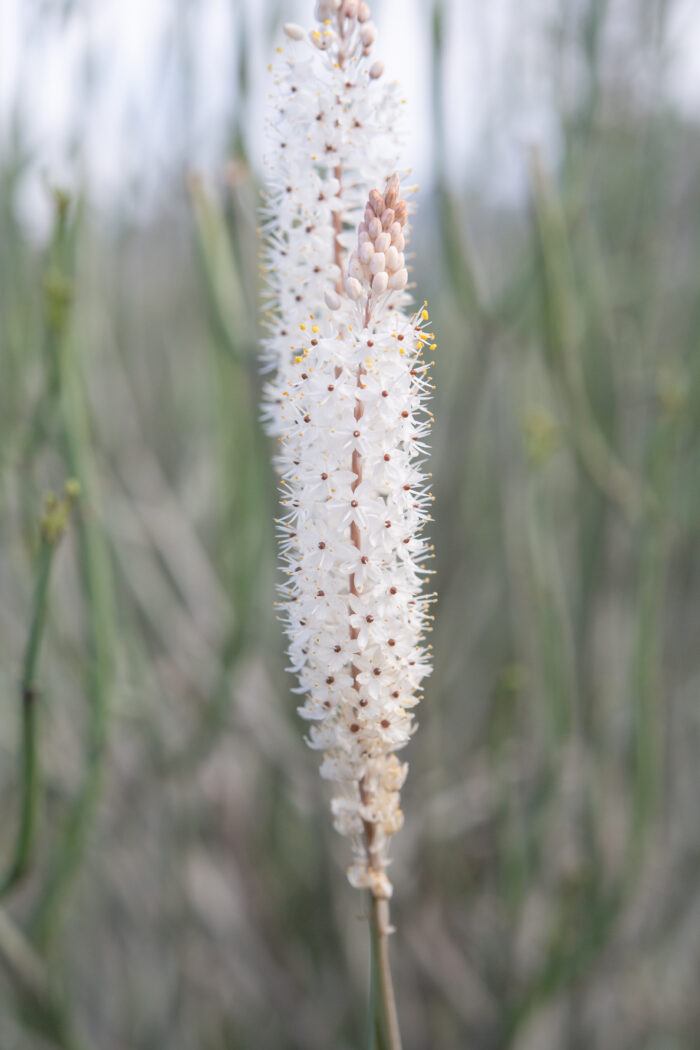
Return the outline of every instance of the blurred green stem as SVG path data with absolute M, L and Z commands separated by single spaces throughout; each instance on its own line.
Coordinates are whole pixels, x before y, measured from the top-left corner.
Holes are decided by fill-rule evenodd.
M 61 432 L 65 460 L 86 495 L 86 512 L 77 523 L 76 533 L 78 566 L 86 613 L 89 655 L 85 668 L 85 688 L 89 701 L 90 716 L 86 749 L 86 766 L 78 792 L 72 803 L 32 918 L 32 935 L 37 944 L 46 947 L 56 926 L 62 902 L 82 859 L 86 839 L 99 792 L 107 729 L 108 701 L 113 673 L 112 648 L 116 633 L 109 554 L 101 528 L 95 517 L 95 499 L 96 485 L 89 409 L 76 338 L 71 322 L 72 312 L 68 308 L 72 300 L 61 297 L 60 324 L 48 310 L 46 324 L 56 329 L 55 360 L 51 366 L 57 368 Z M 55 197 L 57 218 L 50 254 L 53 280 L 62 287 L 72 287 L 73 279 L 77 217 L 67 220 L 69 206 L 65 196 L 57 193 Z
M 543 172 L 537 152 L 533 151 L 530 170 L 534 209 L 535 230 L 540 256 L 546 342 L 554 373 L 566 406 L 572 440 L 581 464 L 597 487 L 611 502 L 619 507 L 631 524 L 636 523 L 653 497 L 618 459 L 608 445 L 590 407 L 579 351 L 579 327 L 572 290 L 573 280 L 565 219 Z
M 552 769 L 557 767 L 561 744 L 577 732 L 577 692 L 572 656 L 571 622 L 558 552 L 558 536 L 549 505 L 546 483 L 542 477 L 535 477 L 530 485 L 530 513 L 528 517 L 528 535 L 533 586 L 533 617 L 537 627 L 539 647 L 537 662 L 541 668 L 543 693 L 547 703 L 546 747 Z
M 638 614 L 631 681 L 633 721 L 632 734 L 632 772 L 635 806 L 629 864 L 635 866 L 647 829 L 655 815 L 662 775 L 665 729 L 661 703 L 660 669 L 663 640 L 663 613 L 666 579 L 669 517 L 667 512 L 670 486 L 679 430 L 676 418 L 662 415 L 652 435 L 649 450 L 649 483 L 656 497 L 656 510 L 647 514 L 642 524 L 641 551 L 637 608 Z
M 33 857 L 36 835 L 40 780 L 37 746 L 38 720 L 38 695 L 36 680 L 39 654 L 45 625 L 49 586 L 54 554 L 65 529 L 72 505 L 79 492 L 79 487 L 75 481 L 67 482 L 65 495 L 60 501 L 53 496 L 47 497 L 41 524 L 40 545 L 31 611 L 29 632 L 23 660 L 19 693 L 21 714 L 21 785 L 19 795 L 19 816 L 14 851 L 6 876 L 0 885 L 0 899 L 10 892 L 27 873 Z
M 199 179 L 191 177 L 188 185 L 201 278 L 213 337 L 209 342 L 211 354 L 212 399 L 216 407 L 213 417 L 221 525 L 225 533 L 225 543 L 232 551 L 245 550 L 252 552 L 249 559 L 234 557 L 222 569 L 226 589 L 231 599 L 232 624 L 222 647 L 219 675 L 201 719 L 185 749 L 167 760 L 167 768 L 176 773 L 202 760 L 217 740 L 230 707 L 231 677 L 252 635 L 260 581 L 258 565 L 267 537 L 257 522 L 267 520 L 268 458 L 254 407 L 256 399 L 251 372 L 254 342 L 249 317 L 255 314 L 255 304 L 246 302 L 246 292 L 235 244 L 244 240 L 243 230 L 229 230 L 225 212 L 217 199 L 207 192 Z M 234 203 L 251 181 L 247 169 L 241 161 L 236 173 L 242 184 L 233 187 Z M 231 470 L 231 462 L 239 463 L 238 471 Z
M 19 819 L 13 855 L 7 873 L 0 886 L 0 899 L 10 892 L 25 875 L 30 867 L 35 845 L 39 788 L 39 771 L 37 751 L 37 707 L 38 695 L 35 682 L 39 651 L 44 630 L 48 590 L 55 546 L 42 536 L 31 615 L 29 634 L 25 651 L 20 689 L 21 725 L 21 763 Z
M 243 361 L 246 332 L 246 313 L 242 285 L 220 205 L 206 192 L 199 178 L 193 177 L 188 182 L 188 190 L 194 218 L 196 238 L 209 314 L 213 326 L 229 353 L 239 362 Z
M 32 1022 L 57 1050 L 85 1050 L 73 1032 L 64 1009 L 54 994 L 45 965 L 33 947 L 5 912 L 0 909 L 0 955 L 32 1014 Z

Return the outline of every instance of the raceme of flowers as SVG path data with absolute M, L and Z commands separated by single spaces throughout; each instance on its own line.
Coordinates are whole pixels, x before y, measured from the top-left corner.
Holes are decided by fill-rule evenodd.
M 421 469 L 431 418 L 426 406 L 431 387 L 424 352 L 435 350 L 426 308 L 410 313 L 405 252 L 409 208 L 401 198 L 398 168 L 400 98 L 396 86 L 383 84 L 383 67 L 371 56 L 376 34 L 365 2 L 326 0 L 315 5 L 320 25 L 308 35 L 297 25 L 285 26 L 288 43 L 278 50 L 269 125 L 268 190 L 264 218 L 267 294 L 265 364 L 274 373 L 266 389 L 265 420 L 277 440 L 284 512 L 279 524 L 285 576 L 280 604 L 289 640 L 290 669 L 297 675 L 310 747 L 323 752 L 320 774 L 338 786 L 331 805 L 337 830 L 352 841 L 354 860 L 348 874 L 352 884 L 387 898 L 393 892 L 387 873 L 389 839 L 403 823 L 399 794 L 408 768 L 396 755 L 410 740 L 422 679 L 430 672 L 426 642 L 431 597 L 420 593 L 429 547 L 423 535 L 431 498 Z

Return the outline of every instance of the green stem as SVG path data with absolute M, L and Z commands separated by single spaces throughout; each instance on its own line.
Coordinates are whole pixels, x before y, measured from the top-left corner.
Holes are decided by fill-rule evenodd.
M 640 568 L 637 603 L 638 614 L 631 682 L 633 720 L 632 729 L 632 779 L 634 787 L 634 824 L 630 850 L 630 862 L 642 851 L 646 833 L 656 817 L 662 779 L 665 727 L 663 690 L 661 678 L 663 625 L 670 522 L 668 511 L 669 493 L 678 434 L 677 420 L 662 416 L 658 422 L 650 443 L 648 473 L 650 486 L 656 497 L 658 513 L 648 513 L 642 527 Z
M 116 631 L 111 562 L 103 529 L 96 515 L 97 477 L 89 403 L 77 338 L 72 327 L 72 294 L 61 299 L 60 324 L 49 312 L 46 323 L 56 329 L 56 359 L 59 420 L 64 457 L 86 496 L 86 513 L 77 521 L 76 548 L 81 587 L 85 605 L 89 655 L 85 668 L 85 690 L 89 700 L 89 720 L 83 778 L 69 811 L 31 920 L 33 942 L 45 949 L 56 928 L 63 902 L 79 869 L 100 791 L 107 738 L 109 699 L 113 675 L 113 649 Z M 75 240 L 79 217 L 69 221 L 67 208 L 59 201 L 56 227 L 51 252 L 54 283 L 60 288 L 72 288 L 75 268 Z
M 54 993 L 44 962 L 21 931 L 4 912 L 0 910 L 0 956 L 20 992 L 31 1006 L 33 1023 L 57 1050 L 83 1050 L 83 1046 L 74 1034 L 61 1004 Z
M 374 941 L 374 937 L 370 936 L 370 975 L 368 1004 L 365 1045 L 367 1050 L 377 1050 L 377 1027 L 376 1023 L 377 1009 L 377 997 L 378 987 L 376 954 Z
M 90 719 L 86 744 L 86 766 L 78 793 L 71 805 L 61 838 L 32 920 L 32 930 L 36 943 L 46 947 L 53 934 L 60 913 L 61 905 L 82 862 L 86 841 L 101 788 L 103 762 L 107 741 L 109 697 L 113 672 L 113 642 L 115 631 L 111 573 L 108 551 L 102 531 L 95 521 L 84 518 L 78 522 L 76 533 L 78 558 L 82 588 L 88 614 L 90 659 L 86 668 L 86 689 L 90 702 Z M 74 449 L 69 458 L 77 476 L 86 479 L 91 473 L 89 461 L 85 463 L 86 450 Z M 84 487 L 88 493 L 92 487 L 86 480 Z
M 606 440 L 590 405 L 581 360 L 581 325 L 573 289 L 575 285 L 572 270 L 567 227 L 564 215 L 539 161 L 538 154 L 533 152 L 530 173 L 533 202 L 534 230 L 539 254 L 544 312 L 545 343 L 559 394 L 565 402 L 573 447 L 581 465 L 592 481 L 611 503 L 617 505 L 631 524 L 636 524 L 645 510 L 653 506 L 653 496 L 619 459 Z
M 38 657 L 45 624 L 48 590 L 55 545 L 42 535 L 29 631 L 23 662 L 23 667 L 19 693 L 21 710 L 21 783 L 19 797 L 19 819 L 13 854 L 6 874 L 0 885 L 0 899 L 8 894 L 26 874 L 30 867 L 35 847 L 40 780 L 37 750 L 37 704 L 38 696 L 35 682 Z
M 377 1050 L 401 1050 L 402 1046 L 389 958 L 388 939 L 390 929 L 389 901 L 383 898 L 371 896 L 371 930 L 374 979 L 372 988 L 374 1004 L 374 1017 L 377 1030 Z

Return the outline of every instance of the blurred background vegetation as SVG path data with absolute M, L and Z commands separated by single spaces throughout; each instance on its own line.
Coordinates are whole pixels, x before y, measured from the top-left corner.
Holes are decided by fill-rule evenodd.
M 396 840 L 393 954 L 407 1050 L 695 1050 L 700 1029 L 700 709 L 700 562 L 700 121 L 667 87 L 674 64 L 673 0 L 586 0 L 502 6 L 507 59 L 493 66 L 473 163 L 461 149 L 468 109 L 445 70 L 446 49 L 473 56 L 484 42 L 477 4 L 438 1 L 411 7 L 407 37 L 426 57 L 425 97 L 413 98 L 431 129 L 413 241 L 417 295 L 428 297 L 438 340 L 433 454 L 436 568 L 435 668 L 409 754 L 405 828 Z M 133 206 L 139 189 L 105 197 L 84 172 L 79 134 L 70 177 L 60 182 L 24 123 L 40 84 L 25 81 L 0 137 L 0 1046 L 5 1050 L 239 1050 L 347 1050 L 362 1046 L 368 961 L 364 902 L 344 881 L 345 844 L 333 834 L 315 756 L 305 749 L 274 611 L 276 495 L 267 442 L 258 425 L 256 211 L 260 173 L 249 145 L 261 116 L 252 98 L 265 70 L 251 72 L 244 6 L 230 1 L 235 67 L 220 154 L 198 175 L 189 153 L 188 119 L 200 6 L 173 4 L 163 42 L 172 102 L 169 169 L 146 208 Z M 509 61 L 528 47 L 547 92 L 546 130 L 509 139 L 522 96 L 522 69 Z M 90 5 L 27 4 L 55 57 Z M 259 9 L 264 56 L 280 19 L 305 13 L 278 3 Z M 500 133 L 517 159 L 512 192 L 493 141 Z M 88 63 L 78 98 L 86 115 L 101 66 Z M 404 5 L 377 4 L 385 33 Z

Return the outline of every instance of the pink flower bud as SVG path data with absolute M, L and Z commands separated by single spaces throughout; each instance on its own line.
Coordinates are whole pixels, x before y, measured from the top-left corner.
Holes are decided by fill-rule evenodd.
M 374 245 L 368 240 L 360 245 L 359 250 L 359 256 L 362 263 L 367 265 L 371 261 L 374 255 Z
M 383 270 L 375 274 L 372 281 L 372 293 L 376 296 L 382 295 L 387 289 L 388 285 L 388 274 Z
M 382 231 L 381 223 L 379 219 L 375 216 L 370 222 L 368 227 L 368 231 L 370 236 L 372 240 L 376 240 L 380 235 Z
M 408 273 L 405 268 L 397 271 L 390 276 L 388 280 L 388 287 L 394 290 L 403 290 L 406 286 L 408 282 Z
M 376 216 L 381 216 L 385 208 L 385 202 L 383 196 L 375 189 L 371 189 L 369 196 L 369 201 L 373 209 Z
M 362 294 L 362 287 L 359 280 L 349 276 L 345 281 L 345 290 L 350 299 L 355 301 L 359 300 Z
M 400 181 L 398 176 L 395 172 L 387 182 L 384 198 L 387 208 L 394 208 L 399 199 L 400 187 Z
M 370 272 L 375 275 L 381 272 L 385 269 L 385 257 L 382 252 L 378 252 L 373 255 L 369 264 Z
M 365 48 L 370 48 L 377 38 L 377 30 L 373 23 L 367 22 L 362 27 L 360 31 L 360 38 Z

